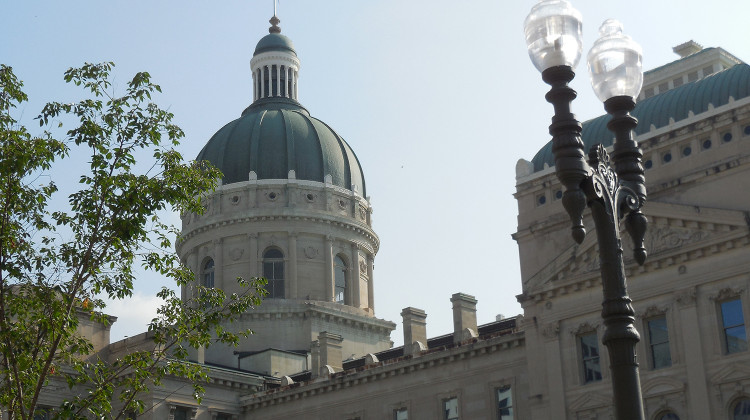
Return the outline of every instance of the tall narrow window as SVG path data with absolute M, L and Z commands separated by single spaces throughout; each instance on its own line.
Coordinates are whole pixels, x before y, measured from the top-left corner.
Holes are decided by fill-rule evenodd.
M 268 282 L 265 287 L 268 293 L 265 298 L 285 298 L 284 281 L 284 256 L 280 250 L 273 248 L 266 251 L 263 255 L 263 275 L 267 280 Z
M 496 389 L 497 403 L 497 420 L 513 420 L 512 395 L 511 386 L 504 386 Z
M 666 317 L 662 316 L 647 321 L 648 335 L 651 364 L 653 369 L 657 369 L 671 366 L 671 354 L 669 346 L 669 340 Z
M 203 286 L 209 288 L 214 288 L 214 279 L 215 267 L 213 259 L 209 259 L 204 265 L 202 270 Z
M 335 261 L 335 281 L 334 302 L 343 304 L 345 303 L 346 287 L 346 273 L 347 269 L 346 265 L 344 261 L 340 256 L 336 256 Z
M 448 399 L 443 400 L 443 404 L 444 420 L 459 420 L 458 405 L 458 397 L 453 397 Z
M 580 336 L 581 359 L 583 372 L 583 382 L 586 383 L 601 381 L 602 377 L 598 345 L 598 338 L 596 332 Z
M 750 399 L 744 398 L 736 403 L 734 407 L 733 414 L 733 420 L 750 420 Z
M 721 303 L 721 309 L 726 353 L 736 353 L 748 350 L 748 346 L 744 321 L 741 299 L 737 298 L 732 300 Z
M 405 407 L 404 407 L 394 410 L 394 420 L 408 420 L 408 409 Z

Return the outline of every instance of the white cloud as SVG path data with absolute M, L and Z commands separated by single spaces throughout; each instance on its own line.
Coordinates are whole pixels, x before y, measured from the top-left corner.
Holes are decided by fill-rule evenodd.
M 107 306 L 103 312 L 118 317 L 117 321 L 112 325 L 111 332 L 111 341 L 114 342 L 124 338 L 137 335 L 146 331 L 149 322 L 156 316 L 158 307 L 164 302 L 157 297 L 145 295 L 139 292 L 134 292 L 132 297 L 120 300 L 114 300 L 104 299 Z

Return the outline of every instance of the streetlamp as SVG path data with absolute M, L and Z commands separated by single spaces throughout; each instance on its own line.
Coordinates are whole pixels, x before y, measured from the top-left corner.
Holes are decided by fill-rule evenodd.
M 638 121 L 628 113 L 635 108 L 635 99 L 642 85 L 641 48 L 622 32 L 622 24 L 609 19 L 600 27 L 600 36 L 588 54 L 588 65 L 593 87 L 611 118 L 607 126 L 616 136 L 611 160 L 601 143 L 591 148 L 587 162 L 584 158 L 584 147 L 581 137 L 582 126 L 569 107 L 577 93 L 568 85 L 574 77 L 574 69 L 582 56 L 581 15 L 566 0 L 543 0 L 534 6 L 525 21 L 524 27 L 529 54 L 533 63 L 542 74 L 542 79 L 552 87 L 545 97 L 553 106 L 555 111 L 549 130 L 553 138 L 556 174 L 565 189 L 561 202 L 572 220 L 572 236 L 577 243 L 582 243 L 586 233 L 583 223 L 583 212 L 587 204 L 591 209 L 598 241 L 603 292 L 602 315 L 605 327 L 602 342 L 608 349 L 614 397 L 615 417 L 620 420 L 644 419 L 635 347 L 640 337 L 634 326 L 634 312 L 627 291 L 619 224 L 623 222 L 635 245 L 634 258 L 642 266 L 647 254 L 643 244 L 647 221 L 641 210 L 646 199 L 645 178 L 642 163 L 642 153 L 631 133 Z

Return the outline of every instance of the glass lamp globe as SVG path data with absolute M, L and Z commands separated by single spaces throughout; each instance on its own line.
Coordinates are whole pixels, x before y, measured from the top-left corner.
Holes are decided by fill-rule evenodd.
M 564 65 L 575 68 L 580 60 L 582 53 L 582 16 L 567 0 L 542 0 L 531 9 L 524 23 L 524 31 L 529 55 L 536 68 L 541 72 L 551 67 Z
M 593 88 L 598 98 L 603 102 L 615 96 L 627 96 L 637 98 L 643 83 L 642 58 L 642 49 L 635 41 L 622 33 L 623 26 L 618 20 L 608 19 L 600 27 L 600 36 L 588 53 L 588 68 Z

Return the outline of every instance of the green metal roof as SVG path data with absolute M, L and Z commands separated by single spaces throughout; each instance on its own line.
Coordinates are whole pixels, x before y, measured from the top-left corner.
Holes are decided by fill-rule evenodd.
M 223 182 L 227 184 L 249 180 L 249 172 L 254 170 L 259 179 L 287 179 L 290 170 L 294 170 L 296 179 L 324 182 L 327 174 L 332 175 L 332 184 L 351 190 L 353 184 L 358 186 L 360 195 L 366 196 L 365 179 L 359 161 L 351 148 L 338 134 L 322 121 L 310 116 L 309 112 L 294 100 L 283 98 L 265 98 L 256 101 L 243 112 L 241 117 L 227 124 L 214 134 L 198 155 L 196 160 L 207 160 L 223 172 Z
M 635 131 L 636 136 L 651 131 L 651 124 L 657 129 L 669 125 L 672 118 L 676 122 L 688 118 L 690 112 L 696 115 L 707 111 L 710 103 L 715 108 L 727 104 L 730 97 L 736 100 L 750 96 L 750 65 L 742 63 L 692 83 L 686 84 L 663 93 L 643 100 L 637 103 L 632 115 L 638 119 L 638 126 Z M 611 116 L 606 114 L 583 123 L 582 138 L 586 152 L 596 143 L 601 143 L 606 147 L 611 146 L 615 137 L 606 127 Z M 545 165 L 554 166 L 554 156 L 552 152 L 552 144 L 551 139 L 534 157 L 532 161 L 535 172 L 543 170 Z
M 264 52 L 275 51 L 285 51 L 293 53 L 296 57 L 296 52 L 293 44 L 290 38 L 287 37 L 278 33 L 271 33 L 261 38 L 257 44 L 253 56 Z

